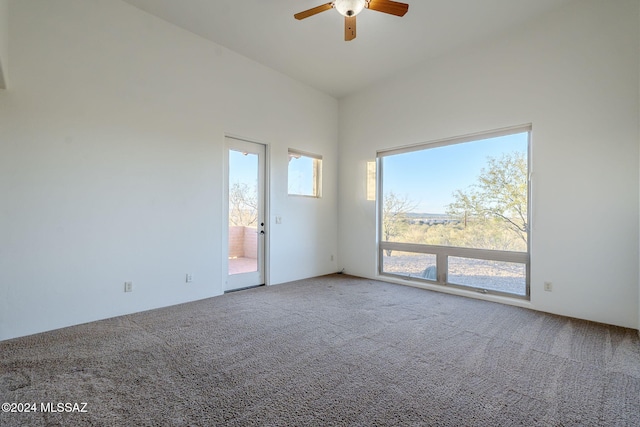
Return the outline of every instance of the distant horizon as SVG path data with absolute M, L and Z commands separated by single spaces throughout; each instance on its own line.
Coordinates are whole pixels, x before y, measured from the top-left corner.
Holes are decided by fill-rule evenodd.
M 445 213 L 438 213 L 418 212 L 409 212 L 405 215 L 412 217 L 432 217 L 430 216 L 437 217 L 448 217 L 453 216 Z

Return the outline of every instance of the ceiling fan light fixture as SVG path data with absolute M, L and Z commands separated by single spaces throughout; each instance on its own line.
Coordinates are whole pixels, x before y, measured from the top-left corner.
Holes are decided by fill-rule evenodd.
M 346 17 L 356 16 L 359 13 L 364 9 L 367 0 L 335 0 L 334 5 L 335 9 L 342 15 Z

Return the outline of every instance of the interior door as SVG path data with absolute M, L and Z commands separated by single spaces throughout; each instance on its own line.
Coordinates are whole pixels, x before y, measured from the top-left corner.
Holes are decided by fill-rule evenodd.
M 228 249 L 227 254 L 228 264 L 225 291 L 231 291 L 265 284 L 265 250 L 266 246 L 265 207 L 265 161 L 266 149 L 265 145 L 228 137 L 226 139 L 228 156 L 227 179 L 227 210 Z

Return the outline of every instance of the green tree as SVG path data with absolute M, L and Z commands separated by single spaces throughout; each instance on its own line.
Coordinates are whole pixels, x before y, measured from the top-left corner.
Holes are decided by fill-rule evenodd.
M 519 247 L 526 246 L 528 235 L 527 202 L 528 198 L 527 173 L 527 161 L 524 153 L 519 152 L 505 153 L 499 157 L 488 157 L 487 166 L 481 170 L 476 183 L 464 190 L 456 190 L 453 195 L 454 201 L 449 204 L 447 213 L 460 219 L 465 227 L 469 221 L 482 222 L 488 226 L 497 225 L 515 234 L 521 242 Z

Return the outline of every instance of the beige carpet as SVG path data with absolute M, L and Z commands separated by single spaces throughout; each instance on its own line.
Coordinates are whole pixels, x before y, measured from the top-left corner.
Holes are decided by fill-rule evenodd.
M 341 275 L 334 275 L 276 286 L 252 289 L 197 302 L 96 322 L 0 343 L 0 402 L 36 403 L 36 413 L 0 413 L 0 426 L 320 426 L 330 425 L 385 426 L 640 426 L 640 345 L 636 331 L 534 312 L 524 309 Z M 63 403 L 85 403 L 85 412 L 42 412 Z

